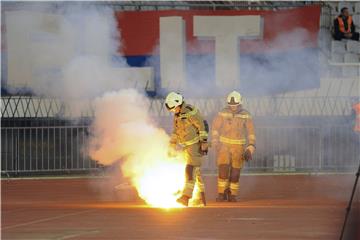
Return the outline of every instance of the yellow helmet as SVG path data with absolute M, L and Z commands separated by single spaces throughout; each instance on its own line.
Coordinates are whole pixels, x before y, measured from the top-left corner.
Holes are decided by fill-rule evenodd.
M 176 107 L 181 105 L 183 102 L 183 96 L 179 94 L 174 92 L 170 92 L 167 96 L 165 100 L 165 104 L 166 108 L 170 111 L 173 111 Z
M 235 91 L 231 92 L 227 97 L 227 101 L 228 105 L 234 106 L 239 105 L 241 105 L 243 103 L 241 94 L 239 92 Z

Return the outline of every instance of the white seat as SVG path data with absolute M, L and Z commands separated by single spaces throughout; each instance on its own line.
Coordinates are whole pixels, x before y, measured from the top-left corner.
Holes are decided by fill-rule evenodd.
M 348 77 L 355 77 L 359 75 L 359 67 L 347 66 L 343 66 L 342 69 L 343 76 Z
M 344 56 L 344 62 L 347 63 L 358 63 L 360 62 L 359 60 L 359 56 L 358 54 L 350 53 L 346 53 Z
M 355 2 L 354 7 L 355 13 L 360 13 L 360 2 L 356 1 L 358 2 Z
M 340 1 L 338 4 L 338 10 L 339 14 L 340 12 L 343 7 L 347 7 L 350 14 L 353 14 L 354 13 L 354 9 L 353 4 L 352 2 L 344 1 Z
M 324 15 L 331 15 L 331 8 L 327 7 L 322 7 L 321 9 L 321 13 L 322 17 Z
M 347 52 L 346 49 L 346 41 L 337 41 L 333 40 L 331 43 L 331 51 L 332 53 L 336 53 L 345 54 Z
M 324 14 L 323 14 L 320 19 L 321 19 L 320 22 L 320 27 L 330 28 L 333 24 L 333 20 L 331 16 L 332 15 Z
M 360 42 L 358 41 L 348 40 L 346 44 L 346 48 L 348 52 L 354 53 L 356 54 L 360 54 Z
M 334 62 L 339 63 L 343 63 L 344 61 L 344 54 L 335 53 L 331 53 L 331 61 Z
M 338 13 L 338 9 L 336 8 L 338 8 L 338 4 L 335 2 L 328 2 L 326 3 L 330 6 L 331 10 L 330 8 L 331 12 L 331 14 L 335 14 L 336 13 L 337 14 Z
M 358 66 L 343 66 L 342 68 L 343 76 L 350 77 L 358 76 L 359 75 L 359 71 L 360 67 Z M 347 63 L 358 63 L 360 62 L 359 55 L 350 53 L 346 53 L 344 57 L 344 62 Z
M 358 14 L 356 14 L 352 16 L 354 25 L 356 26 L 356 31 L 359 31 L 360 27 L 360 13 Z

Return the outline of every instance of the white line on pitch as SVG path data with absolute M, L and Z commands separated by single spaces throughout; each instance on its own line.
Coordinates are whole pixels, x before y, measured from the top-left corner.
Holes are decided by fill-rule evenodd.
M 85 213 L 96 211 L 96 209 L 89 209 L 91 210 L 87 210 L 73 213 L 65 214 L 53 217 L 45 218 L 29 222 L 25 223 L 18 224 L 10 226 L 4 227 L 2 228 L 3 230 L 8 229 L 10 229 L 25 226 L 33 224 L 40 223 L 44 222 L 58 219 L 66 217 L 71 216 L 79 215 Z
M 243 221 L 262 221 L 266 219 L 262 218 L 228 218 L 228 220 Z

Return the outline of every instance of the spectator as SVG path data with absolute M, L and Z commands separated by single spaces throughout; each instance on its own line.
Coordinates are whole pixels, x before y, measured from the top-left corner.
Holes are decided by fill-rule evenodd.
M 355 31 L 355 26 L 349 13 L 348 8 L 345 7 L 341 9 L 341 13 L 334 21 L 334 39 L 337 40 L 346 39 L 350 39 L 359 41 L 359 33 Z

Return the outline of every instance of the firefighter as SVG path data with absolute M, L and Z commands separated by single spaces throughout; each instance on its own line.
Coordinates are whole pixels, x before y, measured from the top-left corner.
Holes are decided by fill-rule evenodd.
M 353 22 L 352 17 L 349 13 L 348 8 L 345 7 L 341 9 L 341 13 L 338 17 L 334 19 L 334 38 L 335 40 L 348 39 L 359 41 L 359 33 L 355 31 L 355 26 Z
M 216 200 L 221 202 L 223 201 L 236 202 L 239 188 L 239 184 L 240 172 L 245 161 L 251 160 L 255 150 L 256 140 L 252 118 L 249 112 L 242 107 L 242 98 L 239 92 L 233 91 L 227 97 L 227 106 L 221 111 L 217 115 L 214 119 L 212 125 L 212 144 L 216 152 L 218 168 L 218 196 Z
M 353 109 L 354 121 L 354 129 L 353 127 L 354 132 L 359 133 L 360 133 L 360 102 L 356 103 L 355 103 L 352 108 Z
M 207 140 L 208 136 L 208 125 L 201 115 L 198 109 L 191 105 L 185 103 L 183 96 L 175 92 L 171 92 L 166 96 L 165 105 L 169 111 L 174 113 L 173 130 L 170 141 L 170 150 L 174 152 L 178 145 L 181 147 L 184 153 L 186 161 L 185 176 L 186 174 L 186 182 L 181 197 L 176 201 L 183 205 L 188 206 L 190 200 L 192 196 L 195 185 L 199 191 L 202 204 L 206 205 L 204 184 L 201 176 L 200 169 L 202 162 L 203 156 L 207 154 L 208 148 L 208 144 Z

